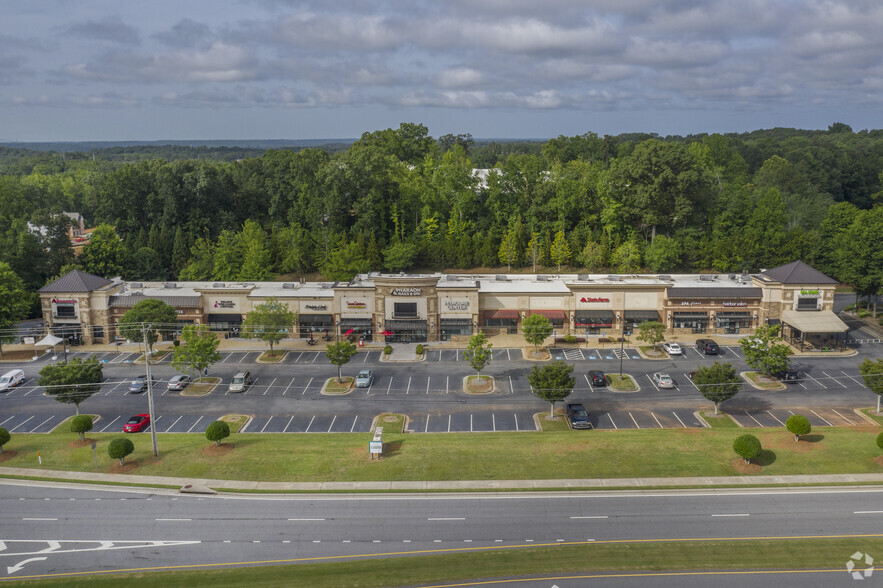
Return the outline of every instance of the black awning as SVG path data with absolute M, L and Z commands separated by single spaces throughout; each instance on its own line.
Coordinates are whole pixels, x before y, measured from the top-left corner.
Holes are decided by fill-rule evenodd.
M 391 319 L 386 321 L 384 326 L 388 330 L 427 330 L 427 325 L 426 321 L 418 321 L 396 320 Z
M 613 324 L 615 317 L 613 310 L 577 310 L 574 314 L 575 326 L 580 327 L 592 326 L 603 327 L 608 327 Z
M 465 318 L 441 318 L 440 323 L 442 327 L 472 327 L 472 320 Z
M 623 312 L 625 320 L 630 321 L 638 320 L 647 321 L 659 321 L 659 315 L 658 311 L 627 310 Z
M 357 328 L 360 327 L 372 327 L 372 319 L 366 318 L 341 318 L 341 327 Z
M 298 321 L 301 326 L 308 325 L 318 325 L 329 326 L 333 324 L 333 315 L 329 314 L 299 314 Z
M 737 312 L 728 311 L 724 312 L 717 312 L 717 318 L 741 318 L 750 317 L 751 312 Z
M 242 323 L 242 314 L 208 314 L 208 323 L 219 323 L 223 322 L 230 323 Z

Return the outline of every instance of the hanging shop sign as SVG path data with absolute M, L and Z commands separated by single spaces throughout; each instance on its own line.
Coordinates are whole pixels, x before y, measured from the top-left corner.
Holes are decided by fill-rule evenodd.
M 422 295 L 422 288 L 396 288 L 391 291 L 391 295 L 396 296 L 418 296 Z

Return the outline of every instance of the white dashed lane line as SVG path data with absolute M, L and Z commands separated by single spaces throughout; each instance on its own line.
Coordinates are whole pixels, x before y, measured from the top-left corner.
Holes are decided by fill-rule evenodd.
M 747 517 L 751 515 L 748 513 L 725 513 L 723 514 L 713 514 L 710 516 L 715 517 Z

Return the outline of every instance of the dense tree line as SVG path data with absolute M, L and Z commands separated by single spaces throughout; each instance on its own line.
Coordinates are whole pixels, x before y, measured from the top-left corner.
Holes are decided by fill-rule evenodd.
M 643 134 L 600 137 L 592 133 L 540 142 L 478 143 L 469 135 L 430 137 L 422 124 L 402 124 L 398 128 L 369 132 L 338 154 L 315 148 L 271 150 L 233 162 L 154 159 L 121 165 L 84 158 L 80 165 L 0 176 L 0 261 L 7 261 L 30 288 L 36 288 L 74 261 L 64 243 L 62 210 L 81 212 L 91 226 L 102 225 L 76 261 L 88 271 L 137 279 L 271 279 L 276 275 L 322 273 L 326 279 L 347 279 L 359 271 L 491 267 L 585 269 L 589 271 L 754 271 L 800 258 L 868 293 L 880 290 L 883 223 L 883 131 L 855 132 L 839 123 L 824 131 L 777 129 L 742 134 L 660 138 Z M 45 228 L 41 236 L 28 229 L 28 223 Z M 474 173 L 475 167 L 494 167 L 482 176 Z

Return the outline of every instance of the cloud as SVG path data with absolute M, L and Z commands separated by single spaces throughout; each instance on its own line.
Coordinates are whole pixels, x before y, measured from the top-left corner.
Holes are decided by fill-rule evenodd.
M 136 45 L 140 43 L 138 31 L 124 22 L 120 16 L 108 16 L 103 19 L 74 23 L 65 27 L 66 34 L 92 40 L 107 41 L 115 43 Z
M 475 86 L 481 83 L 485 80 L 485 75 L 474 69 L 466 67 L 447 69 L 440 72 L 437 77 L 437 81 L 439 86 L 447 88 L 451 88 L 469 86 Z
M 178 48 L 191 48 L 204 45 L 211 42 L 214 38 L 212 31 L 206 24 L 200 23 L 188 18 L 183 18 L 169 30 L 154 34 L 152 37 L 167 45 Z

